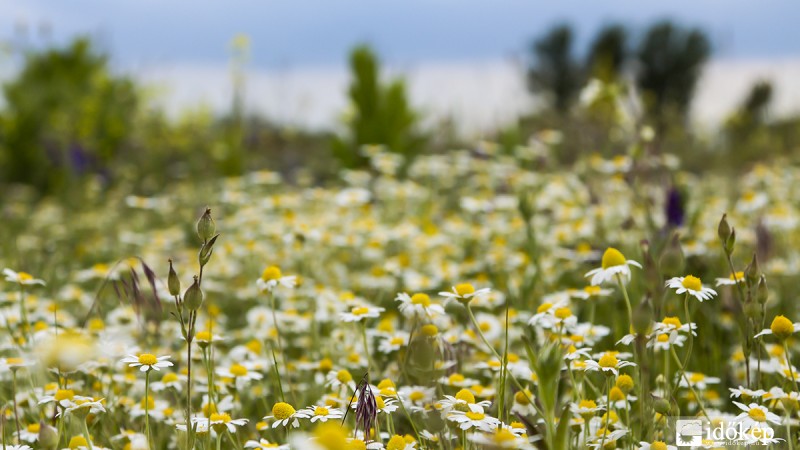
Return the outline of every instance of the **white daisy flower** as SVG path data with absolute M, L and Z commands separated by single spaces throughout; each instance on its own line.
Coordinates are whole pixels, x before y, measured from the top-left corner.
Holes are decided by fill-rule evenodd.
M 278 402 L 273 405 L 272 414 L 263 418 L 265 420 L 273 420 L 272 428 L 285 427 L 289 425 L 294 428 L 299 427 L 298 413 L 293 406 L 285 402 Z
M 616 282 L 619 278 L 624 282 L 630 281 L 631 275 L 630 266 L 634 266 L 639 268 L 643 267 L 638 262 L 631 260 L 627 260 L 621 252 L 615 248 L 609 247 L 604 253 L 601 262 L 601 267 L 590 271 L 585 274 L 585 277 L 591 277 L 590 281 L 591 285 L 595 286 L 600 285 L 606 282 Z
M 640 442 L 638 449 L 641 450 L 678 450 L 678 447 L 673 445 L 669 445 L 662 441 L 653 441 L 652 443 Z
M 760 428 L 767 426 L 767 422 L 779 425 L 781 424 L 781 418 L 775 414 L 771 412 L 765 407 L 752 402 L 748 405 L 734 401 L 733 404 L 737 406 L 743 412 L 734 418 L 734 421 L 743 423 L 742 424 L 743 429 L 748 430 L 755 427 Z
M 156 357 L 154 354 L 144 353 L 137 356 L 130 355 L 120 361 L 120 362 L 129 364 L 129 367 L 140 367 L 140 371 L 144 372 L 152 370 L 158 371 L 162 368 L 173 366 L 173 363 L 167 360 L 171 357 L 169 356 L 164 356 Z
M 253 448 L 263 450 L 269 450 L 267 449 L 276 450 L 289 450 L 290 448 L 289 444 L 277 444 L 269 442 L 267 439 L 262 438 L 257 441 L 255 440 L 248 440 L 244 445 L 245 448 Z
M 734 285 L 738 283 L 744 283 L 745 279 L 744 278 L 744 271 L 738 271 L 732 274 L 727 278 L 716 278 L 716 287 L 723 286 Z
M 585 371 L 601 371 L 607 375 L 609 374 L 618 375 L 621 368 L 636 365 L 635 363 L 627 361 L 619 361 L 613 352 L 607 352 L 601 356 L 598 361 L 592 359 L 585 361 Z
M 703 390 L 707 389 L 709 385 L 714 384 L 719 384 L 721 380 L 717 377 L 707 376 L 701 373 L 691 372 L 685 372 L 685 377 L 681 375 L 679 382 L 679 387 L 688 387 L 686 379 L 688 378 L 689 382 L 691 386 L 699 390 Z
M 700 279 L 691 275 L 688 275 L 684 277 L 676 277 L 672 278 L 665 283 L 666 287 L 676 289 L 676 294 L 680 294 L 687 293 L 702 302 L 711 298 L 717 295 L 716 291 L 710 288 L 703 287 Z
M 340 320 L 344 322 L 359 322 L 368 318 L 378 318 L 385 309 L 380 307 L 370 306 L 356 306 L 351 308 L 350 312 L 343 312 L 339 313 Z
M 452 291 L 439 292 L 439 295 L 446 298 L 446 303 L 455 300 L 465 304 L 470 302 L 474 298 L 480 298 L 490 293 L 491 289 L 489 288 L 484 288 L 476 290 L 472 284 L 466 283 L 462 283 L 451 287 Z
M 226 430 L 231 433 L 236 433 L 238 427 L 244 426 L 248 423 L 248 419 L 232 419 L 228 413 L 213 413 L 208 417 L 196 417 L 192 418 L 193 423 L 199 424 L 204 422 L 217 432 L 220 432 Z
M 528 441 L 527 437 L 523 436 L 517 436 L 505 426 L 497 429 L 492 433 L 473 433 L 467 436 L 469 440 L 481 448 L 504 449 L 533 450 L 534 448 Z
M 3 272 L 6 281 L 16 283 L 24 286 L 37 285 L 45 285 L 45 282 L 43 280 L 34 278 L 33 276 L 25 272 L 17 272 L 8 268 L 4 268 Z
M 341 419 L 345 413 L 337 408 L 330 408 L 323 406 L 311 406 L 300 410 L 296 413 L 296 417 L 309 419 L 313 423 L 318 421 L 321 422 L 325 422 L 329 420 L 334 420 Z
M 265 292 L 272 292 L 278 285 L 286 288 L 294 288 L 296 284 L 296 276 L 283 276 L 280 268 L 276 266 L 269 266 L 262 271 L 262 276 L 255 282 L 260 291 Z
M 489 432 L 493 431 L 501 423 L 498 419 L 485 414 L 483 406 L 476 404 L 468 404 L 469 411 L 464 411 L 456 410 L 452 411 L 447 415 L 447 419 L 457 423 L 460 429 L 464 430 L 473 429 L 473 428 L 484 431 Z
M 394 300 L 400 302 L 398 309 L 406 318 L 421 317 L 426 317 L 431 319 L 444 314 L 444 310 L 443 306 L 432 302 L 429 296 L 423 293 L 417 293 L 411 296 L 406 293 L 399 293 Z

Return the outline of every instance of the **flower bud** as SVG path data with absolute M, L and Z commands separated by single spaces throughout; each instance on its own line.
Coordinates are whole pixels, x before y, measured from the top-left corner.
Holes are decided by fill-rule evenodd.
M 762 309 L 760 305 L 755 301 L 754 302 L 752 298 L 748 293 L 748 297 L 746 301 L 744 306 L 744 310 L 745 316 L 754 320 L 754 321 L 758 322 L 762 313 Z
M 216 230 L 216 227 L 213 219 L 211 216 L 211 208 L 206 208 L 205 212 L 197 222 L 197 233 L 200 238 L 204 243 L 213 237 Z
M 761 275 L 756 253 L 754 253 L 751 263 L 746 267 L 745 272 L 745 277 L 748 285 L 753 285 L 757 283 Z
M 171 296 L 176 296 L 180 294 L 180 281 L 178 275 L 174 269 L 172 260 L 170 258 L 169 263 L 168 286 L 169 291 Z
M 194 275 L 194 281 L 192 285 L 185 291 L 183 301 L 184 305 L 191 311 L 195 311 L 199 309 L 203 302 L 203 293 L 200 287 L 198 277 Z
M 725 249 L 729 256 L 733 253 L 736 240 L 736 235 L 735 228 L 732 228 L 731 233 L 728 239 L 725 243 Z
M 668 400 L 662 398 L 654 399 L 653 406 L 654 410 L 658 413 L 664 415 L 669 415 L 670 411 L 670 404 Z
M 727 214 L 723 214 L 718 226 L 718 235 L 723 245 L 727 247 L 727 243 L 732 233 L 732 230 L 730 226 L 727 221 Z
M 763 305 L 767 302 L 768 298 L 768 288 L 766 282 L 766 277 L 762 274 L 759 281 L 756 294 L 756 299 L 759 304 Z
M 40 426 L 38 436 L 38 443 L 40 448 L 45 449 L 55 449 L 59 441 L 59 437 L 56 428 L 49 426 L 46 422 L 42 420 L 39 424 Z

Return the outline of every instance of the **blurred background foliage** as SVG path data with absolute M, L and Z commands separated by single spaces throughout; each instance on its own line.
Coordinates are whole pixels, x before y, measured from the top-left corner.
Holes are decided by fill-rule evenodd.
M 366 168 L 368 161 L 361 152 L 364 145 L 381 144 L 410 164 L 416 154 L 474 146 L 474 140 L 462 141 L 447 122 L 424 126 L 423 115 L 410 102 L 402 78 L 385 79 L 378 55 L 366 44 L 354 48 L 349 56 L 351 79 L 348 93 L 350 105 L 338 130 L 323 132 L 291 128 L 242 111 L 248 43 L 246 38 L 235 39 L 231 52 L 234 92 L 229 113 L 219 115 L 203 109 L 189 110 L 173 119 L 150 101 L 159 93 L 110 68 L 108 55 L 101 53 L 87 38 L 78 38 L 68 46 L 28 52 L 22 69 L 3 86 L 0 119 L 0 185 L 36 198 L 47 195 L 74 197 L 89 180 L 104 188 L 125 184 L 141 195 L 154 194 L 170 181 L 236 175 L 265 168 L 282 174 L 286 180 L 324 183 L 335 178 L 340 168 Z M 576 48 L 574 30 L 567 24 L 559 24 L 531 42 L 525 77 L 532 95 L 543 101 L 541 107 L 484 139 L 500 143 L 501 150 L 512 154 L 517 147 L 531 144 L 546 130 L 561 130 L 555 164 L 571 164 L 584 155 L 598 153 L 606 157 L 630 151 L 621 140 L 626 120 L 639 121 L 631 126 L 650 125 L 656 134 L 649 151 L 676 153 L 688 170 L 743 170 L 756 160 L 796 156 L 800 124 L 797 116 L 774 120 L 769 113 L 773 90 L 768 80 L 756 84 L 714 134 L 700 134 L 690 126 L 689 110 L 699 77 L 713 50 L 704 31 L 660 21 L 638 36 L 621 24 L 611 24 L 599 31 L 585 50 Z M 642 112 L 631 119 L 623 115 L 632 109 Z

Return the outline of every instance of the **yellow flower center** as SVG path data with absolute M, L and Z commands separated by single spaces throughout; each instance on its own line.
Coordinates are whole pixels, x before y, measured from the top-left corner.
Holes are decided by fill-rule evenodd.
M 314 411 L 314 414 L 318 416 L 325 416 L 329 415 L 329 409 L 325 407 L 319 406 L 317 406 Z
M 398 435 L 394 435 L 389 441 L 386 446 L 386 450 L 403 450 L 406 446 L 406 442 L 403 437 Z
M 213 413 L 209 418 L 211 422 L 218 422 L 227 423 L 231 421 L 231 416 L 227 413 Z
M 567 307 L 557 308 L 554 314 L 556 318 L 563 320 L 572 316 L 572 313 L 570 308 Z
M 77 449 L 81 447 L 85 447 L 88 448 L 88 443 L 84 437 L 80 436 L 73 436 L 70 440 L 68 444 L 68 448 L 72 450 L 73 450 Z
M 464 382 L 465 378 L 462 374 L 456 373 L 452 373 L 448 378 L 448 382 L 452 384 L 457 383 Z
M 665 325 L 670 325 L 679 328 L 683 325 L 682 324 L 678 317 L 665 317 L 662 322 Z
M 618 362 L 617 358 L 613 354 L 609 353 L 605 353 L 598 362 L 599 366 L 605 368 L 613 368 L 617 366 Z
M 552 303 L 546 303 L 548 302 L 541 304 L 537 309 L 537 313 L 542 313 L 548 311 L 553 306 Z
M 463 283 L 455 286 L 455 290 L 458 295 L 462 296 L 475 293 L 475 289 L 471 284 L 467 283 Z
M 376 405 L 378 409 L 382 409 L 386 406 L 385 402 L 382 397 L 376 397 Z
M 337 423 L 326 424 L 326 423 L 317 428 L 314 432 L 315 442 L 317 444 L 326 450 L 339 450 L 347 448 L 347 433 L 341 425 Z
M 265 281 L 270 281 L 279 279 L 283 276 L 280 268 L 276 266 L 270 266 L 265 268 L 262 274 L 262 279 Z
M 782 340 L 787 338 L 793 334 L 794 330 L 792 322 L 789 319 L 782 315 L 777 315 L 773 320 L 771 324 L 770 329 L 775 336 Z
M 18 272 L 18 280 L 21 282 L 29 281 L 33 279 L 33 276 L 27 273 L 23 272 Z
M 422 400 L 425 398 L 425 394 L 423 392 L 419 391 L 412 391 L 409 395 L 409 399 L 413 402 L 417 402 Z
M 281 420 L 286 419 L 292 416 L 296 411 L 294 407 L 287 403 L 283 402 L 275 403 L 272 409 L 272 414 L 277 420 Z
M 583 289 L 585 293 L 591 296 L 595 295 L 599 295 L 601 291 L 601 287 L 599 286 L 587 286 L 583 288 Z
M 517 391 L 514 395 L 515 402 L 521 405 L 527 405 L 531 402 L 529 402 L 528 397 L 525 392 L 521 391 Z
M 11 357 L 6 359 L 6 364 L 11 365 L 19 365 L 24 363 L 22 362 L 24 362 L 22 358 L 15 357 Z
M 609 269 L 607 268 L 623 265 L 626 263 L 626 259 L 622 253 L 618 250 L 609 246 L 602 256 L 601 264 L 603 269 Z
M 496 443 L 500 444 L 512 442 L 515 442 L 517 438 L 512 432 L 505 428 L 500 428 L 502 429 L 498 429 L 492 437 L 492 440 Z
M 56 401 L 68 400 L 73 399 L 75 394 L 73 390 L 64 390 L 58 389 L 54 396 L 54 397 Z
M 427 337 L 433 337 L 437 335 L 438 333 L 438 329 L 435 325 L 431 324 L 427 324 L 429 325 L 424 325 L 421 329 L 422 334 L 426 336 Z
M 465 414 L 466 417 L 472 420 L 483 420 L 485 417 L 485 413 L 475 412 L 470 411 L 466 413 Z
M 341 383 L 348 383 L 352 381 L 353 380 L 352 376 L 349 371 L 343 369 L 338 372 L 337 373 L 337 380 Z
M 693 373 L 689 378 L 692 383 L 694 383 L 702 381 L 705 379 L 705 375 L 700 373 Z
M 241 377 L 246 376 L 248 372 L 247 368 L 239 364 L 233 364 L 230 368 L 229 370 L 232 375 L 236 377 Z
M 33 433 L 38 433 L 40 430 L 40 424 L 36 423 L 34 424 L 28 424 L 26 428 L 28 432 Z
M 591 400 L 581 400 L 579 403 L 579 408 L 584 409 L 595 409 L 597 406 L 595 401 Z
M 318 368 L 319 370 L 324 372 L 328 372 L 333 369 L 333 363 L 331 359 L 329 358 L 323 358 L 318 364 Z
M 732 281 L 742 281 L 744 278 L 744 272 L 742 271 L 738 271 L 733 274 L 730 275 L 729 278 Z
M 662 441 L 654 441 L 650 446 L 650 450 L 667 450 L 668 448 L 667 444 Z
M 166 373 L 162 378 L 161 382 L 165 383 L 169 383 L 174 382 L 179 380 L 178 375 L 174 373 Z
M 682 286 L 687 289 L 694 291 L 702 291 L 702 284 L 700 279 L 696 277 L 691 275 L 687 275 L 682 282 Z
M 624 392 L 629 392 L 633 389 L 634 383 L 632 377 L 628 375 L 623 374 L 618 377 L 615 384 L 618 387 Z
M 669 338 L 669 335 L 667 334 L 662 334 L 657 336 L 657 341 L 663 343 L 668 342 Z
M 456 394 L 455 398 L 458 400 L 464 401 L 470 404 L 476 403 L 475 402 L 475 398 L 471 391 L 470 391 L 466 389 L 462 389 Z
M 158 361 L 157 357 L 155 355 L 145 353 L 147 354 L 141 354 L 138 358 L 138 362 L 143 365 L 153 365 L 157 363 Z
M 200 341 L 205 341 L 210 342 L 212 339 L 212 334 L 208 331 L 201 331 L 196 334 L 196 339 Z
M 420 305 L 427 307 L 431 305 L 431 301 L 429 296 L 427 294 L 421 293 L 416 293 L 418 294 L 414 294 L 411 298 L 411 301 L 413 304 Z
M 358 316 L 364 315 L 368 313 L 369 312 L 369 308 L 365 307 L 353 307 L 351 311 L 352 314 Z
M 620 401 L 625 399 L 625 395 L 622 391 L 621 389 L 616 386 L 614 386 L 609 393 L 609 398 L 610 396 L 611 401 Z
M 140 403 L 141 408 L 155 409 L 155 402 L 153 398 L 149 396 L 147 397 L 142 399 Z
M 756 421 L 763 422 L 767 421 L 766 420 L 766 415 L 764 411 L 759 408 L 752 408 L 748 413 L 749 417 Z

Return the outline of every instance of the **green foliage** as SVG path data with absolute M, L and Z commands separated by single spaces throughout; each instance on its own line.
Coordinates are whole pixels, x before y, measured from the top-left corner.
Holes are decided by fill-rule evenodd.
M 419 116 L 408 103 L 404 81 L 397 79 L 384 84 L 380 78 L 380 64 L 378 58 L 370 48 L 362 45 L 355 48 L 350 55 L 350 67 L 353 78 L 348 92 L 351 101 L 352 115 L 346 122 L 348 129 L 347 136 L 334 138 L 332 143 L 334 155 L 344 167 L 357 167 L 365 165 L 367 160 L 360 152 L 362 146 L 375 144 L 384 145 L 391 151 L 403 155 L 408 163 L 419 151 L 427 138 L 417 131 Z
M 628 34 L 626 29 L 621 25 L 609 25 L 600 30 L 590 46 L 589 53 L 587 57 L 587 72 L 605 82 L 612 82 L 616 80 L 622 71 L 624 65 L 630 57 L 627 46 Z
M 32 185 L 42 192 L 51 192 L 61 188 L 73 178 L 81 173 L 106 171 L 110 162 L 119 153 L 124 142 L 131 133 L 131 124 L 139 103 L 135 86 L 128 78 L 115 76 L 109 71 L 106 57 L 96 52 L 87 39 L 78 39 L 64 49 L 53 49 L 29 55 L 20 74 L 3 88 L 6 107 L 0 123 L 0 157 L 2 161 L 2 175 L 5 180 Z
M 547 97 L 549 104 L 556 110 L 562 113 L 566 112 L 582 86 L 583 78 L 579 64 L 572 55 L 573 33 L 569 25 L 564 24 L 555 27 L 544 36 L 533 43 L 532 48 L 534 59 L 527 72 L 529 89 L 533 92 L 543 94 Z
M 664 113 L 671 109 L 676 111 L 683 118 L 688 112 L 692 97 L 703 66 L 709 58 L 711 50 L 709 40 L 700 29 L 686 29 L 669 22 L 660 22 L 649 29 L 639 47 L 637 57 L 640 63 L 641 69 L 638 75 L 638 84 L 644 94 L 649 113 L 660 120 L 664 118 Z

